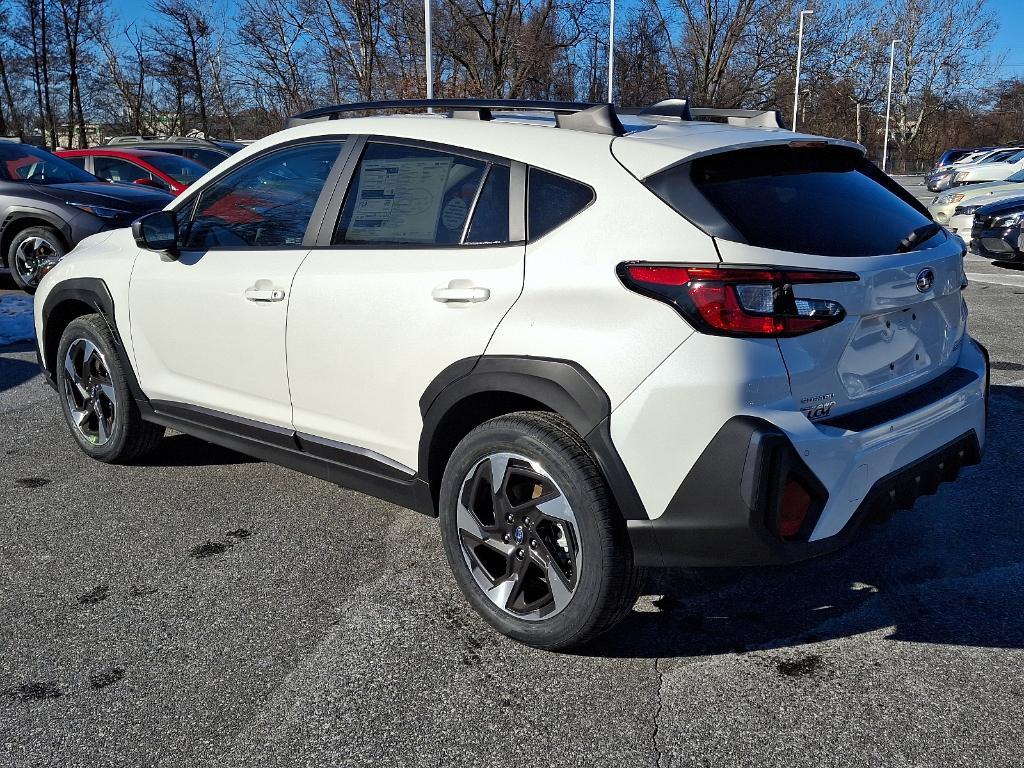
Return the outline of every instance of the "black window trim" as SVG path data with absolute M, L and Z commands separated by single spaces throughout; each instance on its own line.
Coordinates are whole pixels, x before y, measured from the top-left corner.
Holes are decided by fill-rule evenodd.
M 314 245 L 314 249 L 354 250 L 422 250 L 487 249 L 511 247 L 521 247 L 526 244 L 525 231 L 525 165 L 517 161 L 473 149 L 424 140 L 375 134 L 352 135 L 352 151 L 347 160 L 344 172 L 339 178 Z M 354 181 L 355 173 L 366 146 L 370 142 L 403 146 L 447 153 L 487 163 L 477 194 L 478 198 L 491 165 L 502 165 L 510 168 L 509 213 L 509 241 L 499 243 L 464 243 L 436 244 L 414 243 L 389 244 L 365 243 L 332 243 L 334 232 L 342 212 L 346 197 Z M 466 222 L 471 220 L 472 210 Z
M 342 134 L 311 137 L 306 137 L 274 145 L 242 162 L 223 169 L 207 181 L 192 195 L 184 194 L 178 198 L 181 202 L 172 209 L 179 218 L 179 232 L 182 225 L 180 213 L 188 210 L 186 234 L 190 229 L 198 205 L 206 191 L 225 177 L 273 154 L 299 146 L 342 142 L 342 146 L 323 185 L 308 222 L 300 245 L 241 246 L 182 247 L 182 251 L 186 253 L 228 251 L 291 251 L 298 248 L 311 249 L 315 243 L 323 221 L 323 212 L 327 206 L 336 181 L 341 175 L 353 149 L 349 136 Z

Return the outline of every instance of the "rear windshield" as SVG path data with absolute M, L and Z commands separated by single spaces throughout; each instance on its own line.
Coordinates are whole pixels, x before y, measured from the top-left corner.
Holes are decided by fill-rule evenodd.
M 764 248 L 829 256 L 867 256 L 895 253 L 908 234 L 932 221 L 915 200 L 853 149 L 841 147 L 805 147 L 773 146 L 716 154 L 676 166 L 648 178 L 647 185 L 681 214 L 712 235 Z M 937 245 L 946 238 L 934 236 L 927 245 Z

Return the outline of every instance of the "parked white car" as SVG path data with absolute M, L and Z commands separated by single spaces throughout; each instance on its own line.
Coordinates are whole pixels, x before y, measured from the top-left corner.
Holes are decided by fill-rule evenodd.
M 75 441 L 87 455 L 104 462 L 134 462 L 157 445 L 166 427 L 189 433 L 440 518 L 443 546 L 466 600 L 501 633 L 543 648 L 582 644 L 630 613 L 647 567 L 785 564 L 829 552 L 850 541 L 864 520 L 909 506 L 979 459 L 986 432 L 987 354 L 968 334 L 961 243 L 932 221 L 921 204 L 866 159 L 859 144 L 784 131 L 775 114 L 691 109 L 680 100 L 654 106 L 622 125 L 610 106 L 474 100 L 333 106 L 302 115 L 295 126 L 242 149 L 160 211 L 126 229 L 90 237 L 43 278 L 34 303 L 39 355 Z M 428 106 L 453 113 L 341 119 L 350 111 Z M 504 120 L 498 110 L 554 110 L 559 116 Z M 724 117 L 733 125 L 702 123 L 693 117 Z
M 952 187 L 990 181 L 996 181 L 1005 180 L 1019 171 L 1024 169 L 1024 150 L 1020 150 L 1004 161 L 998 162 L 980 162 L 967 165 L 957 171 L 953 177 Z
M 1024 168 L 1003 181 L 981 183 L 965 188 L 953 189 L 938 195 L 928 207 L 929 212 L 937 223 L 949 226 L 954 211 L 957 207 L 974 204 L 975 198 L 984 198 L 996 195 L 1011 194 L 1021 194 L 1024 190 Z

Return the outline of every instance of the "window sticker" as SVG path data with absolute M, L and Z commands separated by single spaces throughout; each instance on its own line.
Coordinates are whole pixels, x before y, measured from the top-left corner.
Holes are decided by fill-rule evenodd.
M 348 239 L 356 241 L 419 242 L 433 242 L 442 202 L 442 198 L 454 158 L 437 159 L 406 158 L 394 159 L 367 159 L 362 163 L 354 211 L 346 235 Z

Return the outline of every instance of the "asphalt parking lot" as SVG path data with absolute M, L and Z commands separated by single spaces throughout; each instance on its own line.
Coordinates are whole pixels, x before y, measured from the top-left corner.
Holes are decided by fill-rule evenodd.
M 972 333 L 989 348 L 993 364 L 990 427 L 985 462 L 883 526 L 869 528 L 857 542 L 837 555 L 792 567 L 743 571 L 673 572 L 657 577 L 628 620 L 601 641 L 572 655 L 535 651 L 497 636 L 468 609 L 448 572 L 435 520 L 181 435 L 170 436 L 145 466 L 115 467 L 86 460 L 67 433 L 54 394 L 37 374 L 30 344 L 0 347 L 0 435 L 5 464 L 0 484 L 0 766 L 480 766 L 514 763 L 523 766 L 1020 766 L 1024 752 L 1024 644 L 1021 437 L 1024 433 L 1024 273 L 968 257 Z

